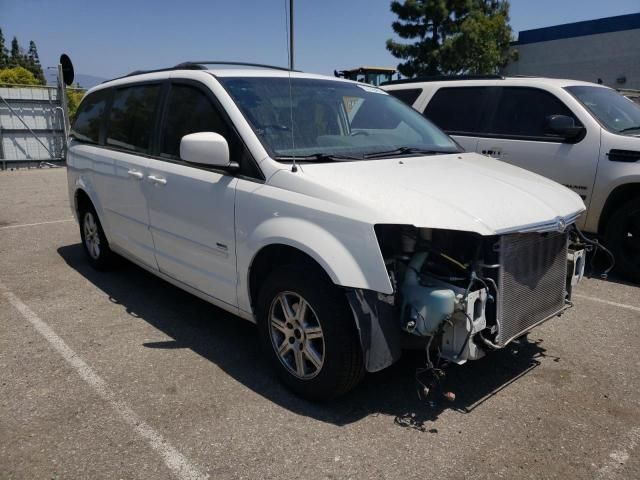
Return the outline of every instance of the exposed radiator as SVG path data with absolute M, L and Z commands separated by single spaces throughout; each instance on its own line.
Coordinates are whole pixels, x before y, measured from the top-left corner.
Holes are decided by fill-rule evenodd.
M 496 339 L 497 345 L 503 346 L 537 324 L 558 313 L 565 308 L 568 234 L 552 232 L 505 235 L 500 238 L 499 245 L 500 266 L 498 279 L 499 293 L 497 313 L 498 333 Z

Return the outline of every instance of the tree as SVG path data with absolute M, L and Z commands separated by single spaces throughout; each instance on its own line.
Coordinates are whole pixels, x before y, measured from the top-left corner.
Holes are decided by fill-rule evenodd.
M 11 42 L 10 55 L 4 45 L 4 37 L 0 28 L 0 69 L 12 69 L 16 67 L 22 67 L 31 73 L 36 80 L 36 84 L 46 85 L 46 80 L 39 58 L 36 45 L 34 41 L 29 41 L 29 48 L 26 56 L 20 45 L 18 39 L 14 36 Z M 12 79 L 16 74 L 7 74 Z M 30 80 L 24 84 L 32 84 Z M 23 76 L 21 72 L 19 76 Z
M 398 70 L 405 76 L 449 74 L 483 74 L 496 73 L 500 67 L 505 66 L 515 53 L 510 47 L 512 30 L 509 25 L 509 2 L 497 0 L 405 0 L 391 2 L 391 9 L 399 18 L 391 26 L 399 37 L 405 39 L 417 39 L 414 43 L 400 43 L 391 39 L 387 40 L 387 48 L 395 57 L 406 60 L 398 65 Z
M 29 44 L 29 48 L 26 59 L 27 67 L 34 75 L 37 80 L 42 84 L 46 84 L 46 80 L 40 63 L 36 45 L 32 39 Z
M 17 85 L 38 85 L 39 82 L 31 72 L 23 67 L 17 66 L 18 67 L 0 69 L 0 83 L 12 84 Z
M 21 49 L 18 42 L 17 37 L 14 36 L 11 43 L 10 66 L 15 67 L 19 66 L 23 66 L 24 58 L 21 52 Z
M 78 85 L 76 83 L 76 88 L 73 89 L 69 88 L 66 89 L 67 103 L 68 108 L 69 120 L 72 124 L 75 119 L 78 107 L 84 95 L 85 91 L 77 89 Z
M 0 29 L 0 69 L 2 69 L 8 67 L 9 63 L 9 56 L 7 48 L 6 48 L 4 35 L 2 31 L 2 29 Z

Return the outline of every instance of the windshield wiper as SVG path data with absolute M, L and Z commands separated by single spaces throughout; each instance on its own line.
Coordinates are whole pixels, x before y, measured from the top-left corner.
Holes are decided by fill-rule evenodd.
M 339 161 L 362 160 L 363 157 L 345 155 L 341 154 L 317 153 L 313 154 L 300 156 L 278 156 L 274 158 L 277 160 L 283 160 L 292 161 L 295 159 L 296 162 L 318 162 L 335 161 Z
M 640 130 L 640 125 L 637 126 L 629 127 L 623 129 L 618 132 L 620 133 L 624 133 L 630 131 L 636 130 Z
M 388 157 L 399 156 L 410 154 L 427 155 L 445 154 L 452 153 L 457 153 L 455 152 L 443 151 L 424 149 L 416 147 L 400 147 L 395 149 L 387 151 L 375 152 L 363 155 L 365 159 L 371 159 Z

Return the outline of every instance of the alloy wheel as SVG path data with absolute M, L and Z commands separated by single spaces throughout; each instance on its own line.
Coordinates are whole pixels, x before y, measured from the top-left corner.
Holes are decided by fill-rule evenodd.
M 269 331 L 272 345 L 280 361 L 291 374 L 300 379 L 308 380 L 318 375 L 323 367 L 325 356 L 325 345 L 323 331 L 316 313 L 308 302 L 300 295 L 289 290 L 278 294 L 271 303 L 269 314 Z
M 85 245 L 90 256 L 96 261 L 100 256 L 100 239 L 97 222 L 92 212 L 86 212 L 84 216 L 83 223 L 84 239 Z

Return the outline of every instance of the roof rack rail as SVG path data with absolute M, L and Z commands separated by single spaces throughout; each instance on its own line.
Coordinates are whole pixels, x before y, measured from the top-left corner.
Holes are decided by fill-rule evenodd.
M 286 67 L 276 66 L 264 64 L 243 62 L 223 61 L 186 61 L 171 67 L 157 69 L 143 70 L 136 70 L 125 75 L 100 82 L 104 83 L 128 77 L 151 73 L 163 72 L 177 70 L 207 70 L 206 65 L 220 65 L 241 66 L 254 67 L 285 71 L 295 71 Z
M 502 80 L 506 77 L 499 75 L 439 75 L 435 76 L 427 76 L 396 80 L 382 83 L 382 86 L 402 84 L 422 82 L 450 81 L 467 80 Z
M 285 67 L 265 64 L 245 62 L 225 61 L 186 61 L 188 62 L 183 62 L 172 68 L 175 69 L 207 69 L 203 66 L 208 65 L 219 65 L 242 66 L 255 67 L 262 68 L 285 71 L 295 71 Z

